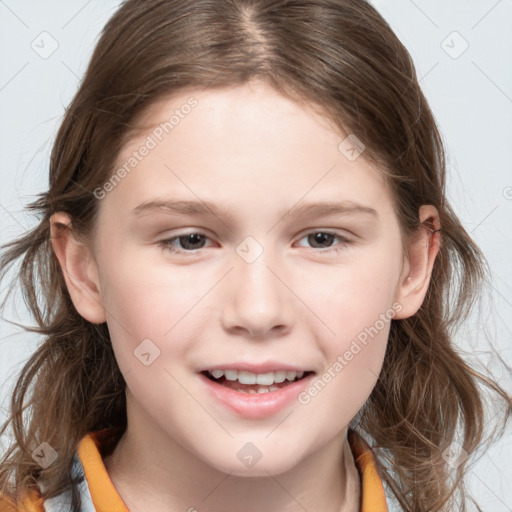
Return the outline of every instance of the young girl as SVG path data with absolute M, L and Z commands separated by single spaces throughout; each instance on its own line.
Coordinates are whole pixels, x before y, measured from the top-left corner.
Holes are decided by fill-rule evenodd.
M 510 396 L 493 380 L 477 372 L 463 360 L 452 343 L 454 328 L 467 316 L 484 274 L 484 259 L 446 201 L 443 145 L 432 114 L 421 91 L 410 56 L 383 18 L 364 0 L 267 1 L 241 0 L 126 0 L 105 27 L 83 81 L 64 118 L 52 152 L 49 189 L 32 206 L 42 214 L 41 224 L 4 250 L 3 270 L 22 257 L 20 279 L 44 341 L 25 366 L 14 389 L 9 422 L 15 439 L 0 464 L 0 510 L 59 511 L 302 511 L 385 512 L 394 496 L 405 512 L 465 510 L 469 503 L 463 485 L 469 462 L 484 440 L 484 385 L 503 401 L 506 419 L 512 407 Z

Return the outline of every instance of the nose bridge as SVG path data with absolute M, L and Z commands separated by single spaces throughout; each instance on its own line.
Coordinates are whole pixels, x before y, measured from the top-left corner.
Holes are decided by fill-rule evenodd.
M 286 281 L 284 277 L 278 278 L 283 272 L 280 258 L 276 255 L 275 251 L 249 235 L 236 248 L 236 253 L 234 257 L 234 268 L 231 274 L 230 292 L 225 298 L 223 306 L 223 319 L 226 329 L 244 329 L 252 335 L 265 335 L 273 329 L 289 327 L 291 322 L 290 292 L 282 281 Z M 266 238 L 267 242 L 271 236 Z

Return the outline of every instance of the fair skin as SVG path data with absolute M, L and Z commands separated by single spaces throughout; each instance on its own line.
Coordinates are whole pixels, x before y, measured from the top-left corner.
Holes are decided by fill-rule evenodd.
M 115 355 L 126 382 L 128 428 L 113 452 L 103 461 L 116 488 L 130 510 L 222 512 L 273 510 L 357 512 L 360 497 L 359 478 L 347 439 L 347 428 L 375 386 L 385 354 L 390 322 L 307 404 L 296 401 L 276 413 L 258 419 L 242 417 L 212 398 L 198 372 L 202 369 L 240 361 L 264 363 L 269 360 L 284 362 L 322 375 L 366 327 L 375 325 L 381 315 L 399 303 L 394 319 L 412 316 L 422 304 L 439 247 L 439 237 L 422 228 L 406 259 L 401 249 L 399 224 L 393 209 L 393 198 L 381 175 L 362 155 L 352 162 L 337 148 L 343 138 L 323 117 L 283 96 L 264 83 L 251 84 L 225 90 L 193 91 L 199 103 L 137 166 L 101 200 L 93 244 L 83 246 L 68 230 L 58 231 L 57 224 L 69 225 L 69 218 L 61 211 L 52 217 L 52 241 L 76 309 L 91 323 L 107 322 Z M 163 209 L 146 210 L 138 215 L 132 211 L 144 202 L 173 200 L 213 202 L 232 216 L 171 214 Z M 351 201 L 376 210 L 372 213 L 356 211 L 319 216 L 297 216 L 294 208 L 317 201 Z M 188 90 L 157 103 L 146 112 L 143 122 L 156 127 L 193 94 Z M 133 352 L 148 337 L 161 353 L 149 366 L 143 365 Z M 263 253 L 249 264 L 236 250 L 248 235 L 257 241 Z M 250 441 L 263 454 L 250 469 L 236 455 Z M 120 166 L 145 142 L 149 130 L 127 144 L 117 161 Z M 192 241 L 174 239 L 172 253 L 158 242 L 196 232 L 207 235 Z M 439 223 L 435 207 L 422 206 L 418 220 Z M 326 240 L 306 236 L 317 232 L 337 235 Z

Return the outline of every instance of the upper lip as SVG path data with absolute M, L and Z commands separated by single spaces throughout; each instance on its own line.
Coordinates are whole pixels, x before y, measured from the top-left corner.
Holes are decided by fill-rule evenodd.
M 242 370 L 257 374 L 268 373 L 270 372 L 283 371 L 309 372 L 313 370 L 302 365 L 298 365 L 269 361 L 270 362 L 263 363 L 237 362 L 216 364 L 200 369 L 199 372 L 212 371 L 217 369 L 220 370 Z

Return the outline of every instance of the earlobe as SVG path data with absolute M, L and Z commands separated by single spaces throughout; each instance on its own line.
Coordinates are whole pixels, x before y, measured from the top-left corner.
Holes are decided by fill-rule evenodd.
M 80 315 L 92 323 L 98 324 L 106 321 L 106 316 L 102 301 L 96 264 L 89 249 L 81 242 L 74 235 L 70 218 L 65 212 L 57 212 L 50 218 L 51 238 L 52 247 L 61 267 L 68 291 L 75 307 Z
M 434 263 L 440 248 L 440 224 L 438 210 L 433 205 L 422 205 L 419 212 L 421 227 L 409 247 L 409 254 L 398 285 L 396 300 L 402 305 L 402 310 L 394 317 L 398 319 L 407 318 L 415 314 L 420 308 L 423 302 L 430 284 Z

